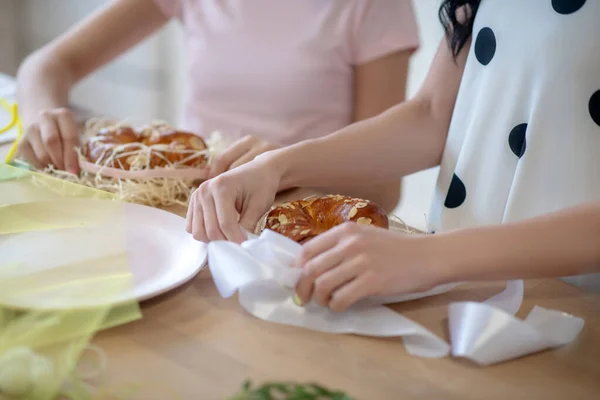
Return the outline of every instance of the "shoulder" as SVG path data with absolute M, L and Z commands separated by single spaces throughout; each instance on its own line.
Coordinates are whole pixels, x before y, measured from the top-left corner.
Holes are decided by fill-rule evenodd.
M 419 34 L 415 11 L 411 0 L 351 0 L 347 2 L 348 7 L 352 7 L 352 23 L 349 28 L 351 37 L 350 43 L 354 55 L 353 60 L 354 64 L 363 64 L 392 53 L 402 51 L 413 51 L 417 49 L 420 43 Z

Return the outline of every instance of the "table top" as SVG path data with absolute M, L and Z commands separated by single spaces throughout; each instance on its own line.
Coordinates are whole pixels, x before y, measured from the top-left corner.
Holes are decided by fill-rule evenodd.
M 151 382 L 172 391 L 184 399 L 226 399 L 235 393 L 247 378 L 258 383 L 273 381 L 313 382 L 344 391 L 358 399 L 485 399 L 528 398 L 561 399 L 571 397 L 579 399 L 596 399 L 600 393 L 600 295 L 587 293 L 556 279 L 526 281 L 525 299 L 518 316 L 524 318 L 534 305 L 565 311 L 584 318 L 587 326 L 575 342 L 563 348 L 484 368 L 456 359 L 426 359 L 413 357 L 407 354 L 400 339 L 383 339 L 321 333 L 262 321 L 248 314 L 240 307 L 236 298 L 222 299 L 213 284 L 208 270 L 204 270 L 196 279 L 179 289 L 142 305 L 143 320 L 99 334 L 95 342 L 108 352 L 110 362 L 108 382 Z M 480 283 L 462 286 L 440 296 L 394 305 L 393 309 L 421 324 L 447 340 L 447 305 L 453 301 L 484 300 L 503 290 L 503 283 Z M 307 197 L 312 191 L 305 190 L 285 193 L 278 201 Z
M 600 300 L 599 295 L 583 294 L 577 289 L 557 280 L 530 281 L 526 284 L 525 301 L 518 315 L 523 318 L 534 305 L 557 309 L 583 317 L 587 323 L 579 338 L 568 346 L 485 368 L 481 368 L 459 360 L 415 358 L 407 354 L 400 339 L 384 339 L 322 333 L 265 322 L 249 315 L 239 305 L 236 298 L 222 299 L 213 284 L 207 269 L 192 282 L 173 292 L 143 304 L 143 319 L 99 334 L 95 340 L 109 355 L 108 383 L 150 383 L 171 390 L 183 399 L 226 399 L 237 391 L 244 380 L 314 382 L 345 391 L 358 399 L 506 399 L 510 398 L 577 399 L 597 399 L 600 392 Z M 477 284 L 460 287 L 444 295 L 396 305 L 392 308 L 447 339 L 446 324 L 447 306 L 451 301 L 482 300 L 502 290 L 500 284 Z
M 524 302 L 517 316 L 524 317 L 535 305 L 560 310 L 584 318 L 586 324 L 580 336 L 572 343 L 562 348 L 483 368 L 453 358 L 435 359 L 416 358 L 407 354 L 400 339 L 387 339 L 328 334 L 265 322 L 248 314 L 240 307 L 236 298 L 222 299 L 212 282 L 209 271 L 205 269 L 192 281 L 178 289 L 142 304 L 143 319 L 100 333 L 93 341 L 108 354 L 108 372 L 98 386 L 124 387 L 149 385 L 149 392 L 140 392 L 138 399 L 162 399 L 224 400 L 236 393 L 247 378 L 257 383 L 277 381 L 313 382 L 344 391 L 355 398 L 364 400 L 431 399 L 566 399 L 597 399 L 600 395 L 600 294 L 587 293 L 556 279 L 526 281 Z M 421 324 L 447 340 L 447 307 L 450 302 L 470 300 L 481 301 L 501 291 L 503 283 L 479 283 L 461 286 L 445 294 L 391 306 L 395 310 Z M 286 193 L 285 198 L 299 198 L 307 196 L 311 191 Z M 0 155 L 6 151 L 5 146 L 0 146 Z M 172 210 L 180 215 L 183 210 Z

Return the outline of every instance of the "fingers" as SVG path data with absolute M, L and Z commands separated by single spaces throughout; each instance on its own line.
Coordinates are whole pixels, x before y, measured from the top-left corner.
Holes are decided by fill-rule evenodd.
M 194 239 L 208 244 L 209 240 L 206 232 L 206 228 L 204 222 L 204 216 L 202 207 L 200 201 L 195 201 L 192 209 L 191 232 Z
M 195 206 L 195 198 L 196 192 L 195 190 L 191 197 L 188 207 L 186 217 L 186 232 L 190 233 L 191 235 L 193 232 L 193 221 Z
M 53 115 L 49 112 L 42 112 L 38 120 L 41 140 L 45 153 L 49 156 L 50 162 L 45 164 L 53 164 L 57 169 L 64 170 L 63 150 L 63 146 L 61 137 L 58 126 Z
M 265 146 L 261 146 L 261 147 L 256 148 L 249 151 L 240 157 L 232 163 L 231 164 L 228 168 L 229 169 L 233 169 L 245 164 L 253 160 L 254 160 L 254 158 L 268 150 L 269 149 Z
M 241 243 L 246 240 L 246 235 L 241 229 L 239 223 L 239 215 L 235 207 L 235 197 L 229 195 L 226 190 L 227 189 L 217 187 L 214 193 L 214 202 L 218 223 L 220 230 L 226 239 L 237 243 Z
M 218 158 L 214 160 L 210 167 L 209 175 L 209 179 L 211 179 L 230 169 L 230 165 L 251 150 L 256 139 L 250 135 L 237 141 L 222 153 Z
M 343 312 L 360 300 L 367 298 L 372 294 L 371 284 L 367 275 L 361 275 L 334 291 L 329 301 L 328 306 L 333 312 Z
M 259 203 L 253 203 L 247 207 L 244 211 L 240 219 L 239 224 L 241 226 L 245 229 L 250 232 L 254 232 L 258 222 L 264 214 L 265 214 L 266 210 L 262 209 L 257 205 Z
M 346 224 L 337 227 L 313 239 L 304 245 L 302 253 L 296 263 L 303 268 L 303 274 L 296 287 L 296 293 L 302 304 L 305 304 L 312 300 L 321 305 L 331 307 L 331 302 L 335 300 L 334 304 L 335 310 L 344 309 L 361 297 L 349 296 L 346 287 L 352 284 L 364 274 L 369 265 L 369 260 L 364 254 L 365 246 L 364 239 L 360 234 L 360 228 L 355 224 Z
M 78 143 L 78 130 L 71 112 L 68 109 L 63 108 L 50 111 L 42 111 L 34 122 L 26 128 L 24 139 L 19 146 L 19 155 L 38 169 L 44 168 L 51 164 L 58 169 L 65 170 L 75 174 L 79 173 L 77 154 L 75 149 Z
M 343 226 L 338 226 L 318 236 L 306 243 L 303 247 L 302 253 L 295 263 L 295 266 L 299 267 L 303 267 L 311 260 L 320 254 L 334 247 L 339 241 L 342 238 L 346 235 L 348 229 Z
M 203 219 L 204 226 L 206 234 L 208 241 L 226 240 L 226 237 L 222 231 L 221 231 L 216 211 L 216 208 L 213 197 L 209 195 L 201 195 L 201 208 Z
M 204 241 L 226 240 L 240 243 L 247 240 L 246 233 L 241 226 L 252 232 L 256 223 L 273 202 L 276 194 L 276 189 L 271 189 L 274 185 L 269 183 L 269 172 L 258 168 L 245 167 L 235 171 L 231 171 L 213 179 L 207 180 L 194 192 L 187 215 L 186 229 L 192 233 L 196 239 Z
M 28 162 L 33 165 L 37 169 L 42 169 L 43 167 L 41 163 L 39 162 L 32 149 L 29 142 L 23 141 L 19 144 L 18 153 L 22 159 Z
M 79 164 L 76 149 L 79 139 L 78 130 L 71 111 L 65 108 L 62 108 L 56 111 L 58 127 L 62 138 L 62 151 L 64 162 L 64 166 L 65 170 L 74 174 L 79 174 Z
M 335 292 L 340 289 L 353 280 L 358 277 L 360 270 L 360 265 L 352 260 L 349 260 L 322 274 L 315 282 L 313 298 L 316 303 L 322 306 L 328 306 Z
M 296 292 L 302 303 L 304 304 L 310 301 L 313 296 L 313 290 L 317 285 L 317 281 L 321 280 L 321 285 L 325 284 L 326 287 L 330 287 L 333 284 L 329 280 L 323 281 L 323 275 L 340 264 L 345 257 L 338 247 L 335 246 L 335 242 L 332 247 L 324 251 L 307 261 L 303 266 L 303 273 L 296 287 Z M 317 241 L 318 237 L 311 241 Z M 331 287 L 330 290 L 336 289 Z
M 239 215 L 235 207 L 236 202 L 235 193 L 227 189 L 227 185 L 222 183 L 220 178 L 215 178 L 218 180 L 208 181 L 202 184 L 196 191 L 193 196 L 188 209 L 186 227 L 188 231 L 193 233 L 195 239 L 205 242 L 220 240 L 228 240 L 240 243 L 246 240 L 245 234 L 240 228 L 238 222 Z
M 35 124 L 29 127 L 26 133 L 26 139 L 30 148 L 31 148 L 33 155 L 33 159 L 27 161 L 32 162 L 39 169 L 47 167 L 51 162 L 50 157 L 46 150 L 41 138 L 39 126 Z

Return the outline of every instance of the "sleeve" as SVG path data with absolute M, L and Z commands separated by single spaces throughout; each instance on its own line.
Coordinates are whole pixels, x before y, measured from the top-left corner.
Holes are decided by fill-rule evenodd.
M 155 3 L 167 17 L 172 18 L 177 18 L 181 19 L 182 15 L 182 0 L 153 0 Z
M 419 34 L 413 5 L 411 0 L 358 0 L 355 11 L 354 26 L 350 43 L 352 47 L 351 51 L 352 57 L 351 61 L 353 65 L 360 65 L 394 52 L 406 50 L 415 51 L 419 46 Z

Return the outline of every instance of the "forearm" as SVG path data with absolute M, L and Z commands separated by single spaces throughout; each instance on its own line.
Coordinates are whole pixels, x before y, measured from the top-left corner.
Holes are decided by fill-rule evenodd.
M 331 187 L 343 182 L 353 182 L 357 185 L 384 183 L 394 181 L 405 175 L 439 164 L 447 130 L 440 127 L 432 116 L 427 102 L 414 100 L 394 107 L 380 115 L 349 126 L 331 135 L 318 139 L 304 142 L 286 148 L 269 155 L 274 167 L 279 169 L 282 175 L 281 188 L 285 189 L 293 187 Z
M 455 61 L 446 43 L 442 40 L 426 79 L 418 93 L 413 99 L 396 106 L 375 117 L 353 124 L 329 136 L 295 145 L 267 155 L 263 157 L 280 176 L 280 189 L 296 187 L 329 187 L 344 181 L 353 182 L 359 185 L 391 182 L 409 174 L 438 165 L 441 159 L 468 51 L 463 51 Z
M 18 76 L 18 99 L 26 123 L 34 119 L 41 110 L 65 106 L 68 104 L 69 91 L 77 82 L 95 71 L 143 40 L 166 23 L 167 19 L 155 2 L 146 0 L 120 0 L 108 2 L 68 31 L 30 56 L 21 67 Z
M 26 125 L 31 121 L 34 120 L 40 111 L 50 109 L 68 106 L 69 93 L 73 84 L 74 83 L 69 70 L 58 58 L 48 56 L 40 52 L 32 55 L 25 61 L 19 70 L 17 78 L 17 93 L 20 110 Z
M 436 265 L 441 269 L 439 274 L 445 282 L 555 277 L 584 274 L 596 271 L 600 272 L 600 203 L 578 207 L 516 223 L 463 230 L 431 237 L 435 244 Z

